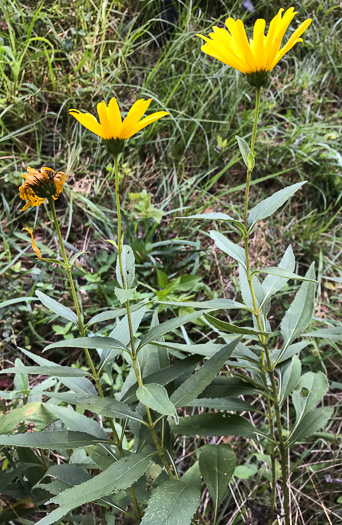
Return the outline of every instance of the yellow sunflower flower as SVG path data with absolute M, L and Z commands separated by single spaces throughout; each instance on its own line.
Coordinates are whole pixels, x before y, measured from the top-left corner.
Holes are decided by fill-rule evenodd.
M 59 172 L 55 173 L 55 171 L 47 167 L 43 167 L 39 171 L 28 166 L 28 174 L 22 174 L 23 178 L 26 179 L 23 185 L 19 188 L 20 192 L 20 198 L 27 201 L 24 207 L 21 211 L 28 209 L 30 207 L 39 206 L 43 203 L 45 199 L 51 197 L 56 200 L 62 191 L 66 176 L 63 172 Z
M 160 111 L 152 114 L 140 120 L 147 110 L 152 100 L 152 99 L 147 100 L 141 99 L 135 102 L 129 111 L 125 119 L 122 121 L 119 107 L 115 98 L 112 98 L 107 107 L 104 101 L 97 105 L 97 111 L 99 116 L 100 124 L 94 116 L 88 113 L 83 113 L 75 109 L 69 110 L 70 114 L 80 122 L 84 127 L 105 140 L 107 149 L 111 154 L 117 154 L 121 152 L 125 141 L 145 127 L 168 114 L 166 111 Z
M 259 88 L 267 82 L 268 74 L 285 54 L 298 42 L 304 41 L 300 37 L 308 27 L 312 20 L 307 18 L 294 32 L 286 44 L 281 49 L 281 42 L 288 27 L 296 14 L 292 6 L 282 15 L 284 9 L 280 9 L 269 25 L 267 36 L 264 35 L 266 23 L 264 19 L 258 19 L 254 26 L 253 38 L 248 41 L 243 22 L 239 20 L 227 19 L 225 23 L 228 30 L 213 26 L 214 32 L 209 34 L 211 39 L 201 35 L 197 35 L 207 43 L 201 47 L 202 51 L 228 65 L 246 74 L 250 84 Z

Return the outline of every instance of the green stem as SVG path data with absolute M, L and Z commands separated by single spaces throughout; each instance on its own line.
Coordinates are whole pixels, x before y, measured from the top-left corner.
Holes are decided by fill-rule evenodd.
M 259 111 L 260 105 L 260 88 L 256 88 L 256 99 L 255 114 L 253 127 L 251 145 L 250 152 L 254 154 L 254 149 L 256 137 L 257 125 Z M 247 231 L 248 225 L 248 208 L 249 192 L 250 184 L 252 169 L 248 168 L 247 173 L 247 177 L 245 197 L 244 208 L 244 223 Z
M 66 266 L 66 271 L 69 281 L 73 299 L 78 319 L 78 323 L 79 333 L 81 337 L 85 337 L 85 328 L 76 291 L 72 276 L 72 272 L 67 257 L 55 209 L 53 198 L 48 198 L 49 203 L 55 227 L 59 241 L 64 262 Z M 100 396 L 104 398 L 104 395 L 97 371 L 92 359 L 88 348 L 85 348 L 85 352 L 87 360 L 92 372 L 92 376 L 94 379 Z M 113 418 L 109 418 L 109 421 L 116 445 L 122 458 L 125 455 L 122 447 L 122 443 L 115 428 Z M 138 522 L 141 522 L 141 515 L 139 507 L 133 487 L 130 487 L 133 502 L 135 509 Z
M 122 235 L 121 211 L 120 207 L 119 186 L 118 162 L 118 156 L 114 155 L 115 179 L 115 193 L 116 199 L 117 219 L 118 223 L 117 227 L 118 245 L 117 247 L 118 253 L 121 257 L 122 249 L 122 243 L 121 239 Z M 122 260 L 120 256 L 119 259 L 120 271 L 121 275 L 124 289 L 126 289 L 126 283 L 123 274 Z
M 118 159 L 118 155 L 114 155 L 115 175 L 115 189 L 118 226 L 117 235 L 118 239 L 117 246 L 120 273 L 122 282 L 123 288 L 127 289 L 126 281 L 123 269 L 122 258 L 122 241 L 120 200 L 119 193 Z M 153 440 L 161 460 L 171 480 L 175 477 L 165 456 L 162 448 L 159 442 L 149 407 L 145 406 L 148 422 L 149 429 Z M 143 386 L 143 383 L 137 360 L 137 354 L 135 349 L 134 338 L 129 301 L 127 300 L 125 304 L 126 308 L 130 336 L 131 350 L 131 355 L 133 366 L 137 381 L 139 386 Z
M 285 525 L 290 525 L 289 508 L 288 474 L 286 456 L 286 450 L 282 430 L 278 391 L 267 342 L 269 337 L 261 335 L 259 337 L 263 350 L 263 361 L 266 355 L 266 366 L 262 362 L 262 373 L 265 386 L 267 386 L 266 377 L 266 372 L 270 378 L 278 438 L 278 445 L 281 461 L 282 478 L 284 497 Z M 244 205 L 244 222 L 246 230 L 244 237 L 244 244 L 246 260 L 247 274 L 247 278 L 253 303 L 254 313 L 259 330 L 264 333 L 265 328 L 260 309 L 258 307 L 252 280 L 248 244 L 249 237 L 248 226 L 248 211 L 249 191 L 251 179 L 252 168 L 248 167 Z M 260 105 L 260 88 L 256 89 L 256 102 L 255 113 L 250 152 L 254 153 L 258 117 Z M 275 461 L 274 446 L 272 443 L 271 450 L 271 466 L 272 482 L 271 509 L 273 514 L 275 506 Z M 270 425 L 270 436 L 274 441 L 274 435 L 273 412 L 269 397 L 267 401 L 269 425 Z
M 267 411 L 269 423 L 271 443 L 270 444 L 271 470 L 271 503 L 270 507 L 271 511 L 270 525 L 273 523 L 273 519 L 276 503 L 276 472 L 275 441 L 275 437 L 274 428 L 273 415 L 270 398 L 268 396 L 266 400 L 267 404 Z M 268 388 L 266 376 L 266 370 L 263 361 L 262 364 L 262 369 L 261 373 L 264 385 L 266 389 Z
M 279 403 L 278 391 L 275 379 L 275 374 L 273 368 L 268 347 L 265 344 L 265 351 L 267 362 L 267 371 L 271 381 L 271 385 L 274 399 L 274 407 L 278 436 L 278 446 L 280 455 L 281 463 L 282 480 L 284 499 L 285 525 L 290 525 L 290 503 L 288 483 L 288 472 L 286 452 L 286 448 L 282 432 L 281 413 Z
M 78 323 L 79 333 L 82 338 L 85 334 L 85 329 L 78 299 L 74 283 L 73 281 L 71 269 L 67 257 L 56 213 L 53 199 L 50 197 L 48 200 L 50 207 L 55 227 L 59 241 L 64 262 L 66 266 L 66 271 L 69 281 L 72 295 L 78 319 Z M 100 395 L 101 395 L 102 389 L 96 369 L 92 360 L 88 349 L 86 347 L 85 351 L 88 362 L 90 367 Z

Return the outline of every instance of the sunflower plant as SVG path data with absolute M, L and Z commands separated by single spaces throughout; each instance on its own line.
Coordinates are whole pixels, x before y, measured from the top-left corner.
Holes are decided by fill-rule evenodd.
M 299 339 L 313 316 L 316 280 L 313 264 L 304 276 L 295 273 L 295 259 L 291 245 L 284 251 L 279 266 L 262 268 L 250 261 L 250 239 L 261 221 L 270 217 L 305 184 L 301 181 L 274 193 L 251 208 L 249 204 L 249 190 L 257 156 L 256 138 L 262 88 L 269 82 L 272 70 L 283 56 L 298 42 L 312 20 L 302 23 L 282 48 L 282 38 L 296 13 L 292 7 L 283 14 L 282 8 L 272 21 L 265 37 L 265 20 L 256 20 L 252 39 L 248 41 L 242 20 L 226 19 L 226 29 L 215 27 L 209 38 L 199 34 L 205 41 L 204 52 L 243 73 L 257 94 L 251 145 L 239 136 L 237 140 L 247 172 L 244 205 L 239 219 L 217 212 L 193 215 L 185 219 L 215 221 L 219 227 L 209 233 L 217 248 L 238 263 L 242 300 L 218 299 L 208 301 L 134 300 L 137 286 L 134 249 L 126 242 L 122 220 L 119 170 L 123 150 L 129 138 L 154 122 L 168 115 L 168 111 L 158 111 L 143 118 L 152 100 L 137 100 L 123 120 L 116 98 L 97 104 L 99 122 L 92 114 L 71 108 L 70 114 L 84 127 L 103 139 L 108 155 L 113 156 L 116 205 L 113 238 L 108 240 L 115 248 L 117 255 L 113 290 L 121 307 L 100 312 L 88 319 L 83 312 L 79 291 L 73 277 L 73 264 L 83 252 L 70 257 L 61 233 L 54 203 L 62 193 L 66 175 L 46 167 L 25 173 L 19 196 L 27 202 L 23 210 L 48 203 L 63 259 L 43 259 L 30 230 L 32 246 L 40 261 L 58 263 L 67 276 L 74 304 L 74 310 L 40 292 L 36 292 L 43 305 L 78 328 L 79 337 L 50 344 L 45 349 L 83 349 L 89 366 L 82 368 L 63 366 L 24 349 L 23 353 L 36 364 L 26 367 L 19 361 L 10 371 L 22 377 L 37 373 L 54 379 L 41 388 L 50 402 L 32 401 L 26 380 L 25 402 L 1 420 L 0 445 L 58 451 L 59 465 L 44 464 L 44 475 L 36 487 L 50 494 L 55 508 L 36 523 L 40 525 L 59 523 L 79 506 L 94 502 L 120 513 L 126 523 L 185 525 L 207 523 L 198 511 L 201 499 L 202 478 L 212 500 L 214 525 L 217 521 L 219 507 L 234 472 L 237 460 L 231 446 L 224 444 L 202 446 L 189 469 L 181 475 L 177 464 L 174 443 L 178 436 L 243 436 L 257 443 L 269 468 L 269 503 L 264 522 L 291 524 L 288 453 L 291 446 L 325 426 L 332 413 L 330 408 L 315 408 L 327 390 L 327 379 L 323 373 L 301 373 L 300 351 L 308 344 Z M 186 323 L 198 321 L 206 328 L 215 330 L 222 342 L 209 341 L 205 344 L 182 344 L 172 342 L 171 334 Z M 290 279 L 301 284 L 279 327 L 272 329 L 268 317 L 273 300 Z M 234 324 L 222 319 L 219 311 L 240 310 L 251 318 L 249 326 Z M 181 306 L 187 313 L 159 323 L 158 314 L 161 305 Z M 120 391 L 116 391 L 113 377 L 117 358 L 126 363 L 128 374 Z M 27 420 L 36 422 L 35 432 L 13 433 L 13 425 Z M 283 417 L 283 408 L 290 396 L 296 415 L 294 425 Z M 246 415 L 250 411 L 261 415 L 259 427 L 254 426 Z M 118 324 L 104 337 L 103 324 L 116 319 Z M 151 322 L 147 332 L 140 325 L 148 312 Z M 281 495 L 277 498 L 278 469 L 282 487 Z M 181 408 L 191 410 L 191 415 L 178 415 Z M 261 398 L 264 402 L 265 414 L 257 403 Z M 220 233 L 219 228 L 231 231 L 234 235 Z M 21 403 L 22 391 L 15 394 Z

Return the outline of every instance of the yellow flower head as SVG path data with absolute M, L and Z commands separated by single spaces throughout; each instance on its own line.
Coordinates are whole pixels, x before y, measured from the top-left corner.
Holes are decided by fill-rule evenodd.
M 145 127 L 157 120 L 169 114 L 164 111 L 154 113 L 140 120 L 147 110 L 152 100 L 152 99 L 147 100 L 141 99 L 136 101 L 131 108 L 123 122 L 122 120 L 118 104 L 115 98 L 111 98 L 108 108 L 103 100 L 97 107 L 100 123 L 96 120 L 94 116 L 88 113 L 83 113 L 74 109 L 70 109 L 70 114 L 74 117 L 86 128 L 106 141 L 107 148 L 110 153 L 116 154 L 121 152 L 125 141 Z
M 225 23 L 228 30 L 213 26 L 214 32 L 209 34 L 211 39 L 201 35 L 197 35 L 207 43 L 200 49 L 209 55 L 247 75 L 248 82 L 259 88 L 266 83 L 268 74 L 285 54 L 298 42 L 303 41 L 300 37 L 311 23 L 311 19 L 304 21 L 294 32 L 284 47 L 280 48 L 283 37 L 295 14 L 293 6 L 282 15 L 284 9 L 280 9 L 269 25 L 267 36 L 264 35 L 266 23 L 264 19 L 258 19 L 254 26 L 253 38 L 248 41 L 243 22 L 239 20 L 227 19 Z
M 43 167 L 39 170 L 28 167 L 28 174 L 22 174 L 23 178 L 26 179 L 23 185 L 19 188 L 20 192 L 20 198 L 27 201 L 24 207 L 21 211 L 28 209 L 30 207 L 39 206 L 43 203 L 45 199 L 51 197 L 56 200 L 62 191 L 66 176 L 63 172 L 56 173 L 51 168 Z

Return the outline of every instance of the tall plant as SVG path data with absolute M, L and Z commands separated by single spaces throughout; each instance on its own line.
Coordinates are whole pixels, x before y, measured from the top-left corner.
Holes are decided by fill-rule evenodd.
M 213 213 L 193 216 L 197 218 L 210 219 L 230 225 L 243 241 L 243 248 L 216 230 L 209 232 L 217 247 L 239 264 L 240 285 L 245 309 L 249 310 L 253 320 L 254 328 L 241 328 L 204 313 L 209 325 L 223 332 L 251 335 L 256 339 L 252 350 L 240 346 L 235 354 L 238 367 L 247 367 L 250 371 L 253 384 L 265 398 L 267 409 L 267 432 L 264 436 L 271 461 L 271 482 L 270 523 L 274 521 L 276 506 L 276 459 L 278 454 L 280 459 L 283 494 L 283 510 L 286 525 L 290 524 L 291 512 L 289 485 L 288 451 L 293 444 L 310 435 L 326 423 L 332 413 L 331 409 L 313 408 L 326 392 L 328 385 L 327 379 L 323 373 L 309 373 L 301 375 L 301 364 L 298 355 L 306 342 L 295 342 L 311 321 L 314 310 L 315 288 L 314 264 L 311 265 L 304 277 L 294 273 L 295 260 L 291 246 L 287 248 L 278 267 L 259 268 L 251 266 L 249 241 L 259 222 L 273 215 L 305 182 L 293 184 L 273 194 L 249 210 L 249 194 L 252 173 L 256 162 L 255 148 L 261 91 L 269 82 L 271 71 L 285 54 L 298 42 L 303 41 L 300 37 L 311 23 L 311 19 L 304 21 L 295 31 L 285 45 L 281 48 L 282 37 L 295 15 L 294 8 L 289 8 L 284 14 L 281 8 L 270 24 L 267 36 L 264 35 L 266 21 L 258 18 L 254 26 L 253 40 L 248 41 L 242 21 L 228 18 L 225 23 L 228 30 L 215 27 L 209 38 L 198 34 L 205 42 L 202 51 L 245 74 L 248 82 L 256 91 L 255 115 L 250 147 L 242 137 L 236 137 L 247 171 L 243 216 L 239 222 L 222 213 Z M 277 300 L 277 294 L 290 279 L 303 282 L 290 307 L 285 313 L 280 326 L 282 345 L 280 350 L 275 350 L 279 333 L 272 330 L 267 318 L 272 300 Z M 296 413 L 296 422 L 292 428 L 283 428 L 281 408 L 291 393 Z M 263 274 L 267 276 L 261 283 L 258 277 Z M 308 389 L 307 395 L 301 396 L 302 389 Z

